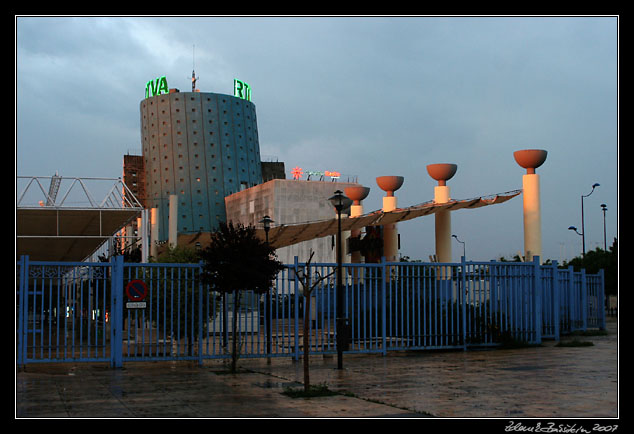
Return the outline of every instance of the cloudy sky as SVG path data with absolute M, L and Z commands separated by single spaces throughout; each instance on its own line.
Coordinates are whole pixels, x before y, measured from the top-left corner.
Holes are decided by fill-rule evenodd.
M 141 153 L 139 107 L 147 81 L 165 74 L 170 88 L 189 91 L 194 64 L 200 91 L 232 94 L 234 77 L 249 83 L 257 113 L 261 155 L 285 162 L 288 176 L 295 165 L 309 170 L 333 170 L 352 175 L 372 190 L 364 203 L 366 212 L 381 208 L 383 192 L 376 185 L 375 176 L 404 175 L 404 186 L 396 193 L 401 207 L 432 200 L 435 182 L 427 175 L 426 164 L 457 163 L 459 171 L 448 183 L 453 199 L 467 199 L 521 188 L 523 171 L 513 160 L 513 151 L 531 148 L 548 150 L 548 158 L 541 168 L 543 257 L 558 260 L 569 259 L 581 253 L 581 237 L 566 229 L 572 225 L 581 228 L 581 195 L 588 194 L 595 182 L 601 184 L 585 201 L 586 251 L 603 246 L 603 214 L 600 205 L 605 202 L 608 246 L 617 234 L 618 198 L 618 18 L 612 17 L 63 17 L 20 16 L 15 19 L 16 173 L 22 176 L 38 176 L 121 177 L 124 153 Z M 508 259 L 523 249 L 522 196 L 503 204 L 452 214 L 452 232 L 465 242 L 468 260 Z M 425 261 L 434 251 L 434 217 L 426 217 L 400 224 L 402 254 Z M 459 260 L 463 245 L 453 243 L 454 260 Z

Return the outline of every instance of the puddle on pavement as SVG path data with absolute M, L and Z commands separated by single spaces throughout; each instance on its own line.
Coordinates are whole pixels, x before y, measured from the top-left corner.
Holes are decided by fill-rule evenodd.
M 301 383 L 295 382 L 282 382 L 270 381 L 268 380 L 263 382 L 253 383 L 252 384 L 258 387 L 265 388 L 280 388 L 297 387 L 302 385 Z
M 543 366 L 518 366 L 516 367 L 512 367 L 500 368 L 501 370 L 516 371 L 525 371 L 542 370 L 546 368 Z

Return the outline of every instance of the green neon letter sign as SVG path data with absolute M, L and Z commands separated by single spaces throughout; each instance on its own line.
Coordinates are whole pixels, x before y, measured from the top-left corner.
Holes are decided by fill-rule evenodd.
M 165 94 L 169 93 L 169 89 L 167 83 L 166 77 L 162 76 L 153 80 L 147 81 L 145 89 L 145 97 L 147 98 L 165 93 Z
M 251 90 L 248 84 L 240 80 L 236 79 L 234 79 L 234 96 L 249 101 L 251 100 Z

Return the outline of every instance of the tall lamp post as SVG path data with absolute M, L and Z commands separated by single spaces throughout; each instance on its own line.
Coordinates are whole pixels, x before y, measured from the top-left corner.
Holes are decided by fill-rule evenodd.
M 578 231 L 576 227 L 574 226 L 570 226 L 569 225 L 568 230 L 572 230 L 573 231 L 578 235 L 583 237 L 583 234 L 579 232 Z M 585 253 L 584 254 L 585 256 Z
M 329 200 L 337 212 L 338 221 L 337 240 L 337 265 L 336 310 L 336 330 L 337 338 L 336 342 L 337 348 L 337 369 L 343 369 L 343 350 L 346 345 L 347 335 L 347 319 L 343 315 L 343 302 L 344 304 L 342 277 L 342 247 L 341 240 L 342 236 L 341 225 L 341 214 L 342 210 L 350 206 L 353 202 L 344 195 L 342 191 L 337 190 Z
M 607 251 L 606 234 L 606 217 L 607 205 L 605 204 L 601 204 L 601 207 L 603 212 L 603 216 L 604 236 L 604 251 L 608 252 Z
M 268 302 L 265 298 L 265 318 L 266 344 L 266 348 L 267 354 L 271 354 L 271 343 L 272 339 L 271 334 L 271 324 L 272 318 L 271 318 L 270 295 L 269 291 L 269 298 Z M 265 215 L 262 220 L 259 221 L 263 226 L 265 232 L 265 236 L 266 244 L 269 245 L 269 233 L 271 225 L 274 221 L 267 215 Z
M 456 241 L 462 244 L 463 246 L 463 256 L 465 259 L 466 261 L 466 243 L 458 239 L 457 235 L 452 235 L 452 237 L 456 239 Z
M 592 185 L 592 189 L 591 192 L 586 195 L 581 195 L 581 202 L 582 224 L 581 232 L 582 240 L 582 249 L 583 257 L 585 257 L 585 235 L 584 214 L 584 208 L 583 199 L 591 195 L 596 187 L 600 186 L 599 182 Z
M 265 215 L 262 220 L 259 221 L 263 226 L 265 233 L 265 237 L 267 245 L 269 242 L 269 233 L 271 225 L 271 223 L 275 223 L 274 222 L 268 215 Z

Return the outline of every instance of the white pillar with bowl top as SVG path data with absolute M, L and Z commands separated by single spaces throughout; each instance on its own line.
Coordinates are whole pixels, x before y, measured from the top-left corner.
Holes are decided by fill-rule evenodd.
M 383 212 L 389 212 L 395 210 L 397 207 L 397 199 L 394 195 L 394 192 L 400 188 L 404 181 L 404 177 L 400 176 L 383 176 L 375 178 L 379 187 L 386 192 L 386 196 L 383 199 Z M 398 232 L 396 224 L 390 224 L 386 225 L 383 225 L 383 255 L 389 263 L 398 261 Z
M 545 162 L 547 155 L 547 151 L 538 149 L 527 149 L 514 152 L 514 157 L 517 163 L 522 167 L 526 169 L 526 174 L 522 177 L 523 195 L 524 243 L 524 260 L 527 262 L 532 261 L 534 256 L 539 256 L 541 261 L 542 252 L 541 227 L 540 186 L 539 175 L 535 173 L 535 169 L 540 166 Z
M 438 262 L 443 263 L 447 263 L 452 262 L 451 233 L 451 215 L 449 210 L 442 210 L 435 213 L 435 237 L 436 257 Z M 450 193 L 450 189 L 445 183 L 454 176 L 457 170 L 457 165 L 445 163 L 433 164 L 427 165 L 427 170 L 429 175 L 439 183 L 434 188 L 434 202 L 437 204 L 443 204 L 451 201 Z

